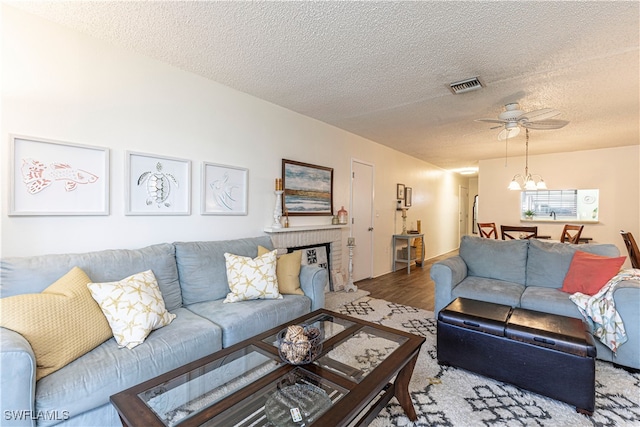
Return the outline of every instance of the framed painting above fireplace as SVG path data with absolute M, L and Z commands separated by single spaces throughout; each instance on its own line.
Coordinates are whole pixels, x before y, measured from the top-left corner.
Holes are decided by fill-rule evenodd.
M 282 174 L 284 195 L 282 201 L 284 214 L 291 216 L 316 215 L 333 215 L 333 168 L 314 165 L 291 160 L 283 159 L 282 164 Z

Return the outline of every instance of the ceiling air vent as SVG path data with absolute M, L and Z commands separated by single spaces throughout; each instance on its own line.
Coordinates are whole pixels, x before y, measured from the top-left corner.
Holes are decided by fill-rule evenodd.
M 467 79 L 452 83 L 451 82 L 449 86 L 451 91 L 455 94 L 459 94 L 475 90 L 481 89 L 483 86 L 478 77 L 474 77 Z

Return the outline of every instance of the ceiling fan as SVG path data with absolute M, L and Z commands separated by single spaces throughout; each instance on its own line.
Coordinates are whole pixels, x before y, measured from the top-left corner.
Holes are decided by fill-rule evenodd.
M 504 140 L 517 136 L 520 131 L 520 127 L 531 129 L 541 130 L 558 129 L 565 126 L 570 122 L 563 120 L 551 119 L 561 114 L 559 110 L 547 108 L 526 112 L 522 111 L 518 103 L 510 103 L 505 105 L 505 111 L 499 114 L 498 119 L 480 119 L 474 120 L 479 122 L 496 123 L 501 125 L 491 128 L 494 129 L 505 127 L 498 133 L 498 140 Z

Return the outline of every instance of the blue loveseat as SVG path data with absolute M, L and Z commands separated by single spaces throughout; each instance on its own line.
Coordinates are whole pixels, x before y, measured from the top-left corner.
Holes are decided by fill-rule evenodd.
M 462 236 L 459 254 L 436 263 L 431 268 L 430 275 L 435 283 L 435 315 L 457 297 L 462 297 L 583 319 L 577 307 L 569 298 L 570 294 L 560 291 L 574 255 L 577 250 L 614 258 L 621 254 L 614 244 L 590 244 L 576 245 L 543 241 L 538 239 L 506 241 L 468 236 Z M 615 304 L 625 326 L 628 341 L 620 346 L 616 355 L 596 338 L 597 358 L 635 369 L 640 369 L 640 282 L 624 281 L 619 284 L 614 293 Z
M 29 293 L 39 293 L 77 265 L 95 282 L 117 281 L 134 274 L 151 269 L 156 277 L 167 310 L 178 315 L 170 324 L 152 332 L 143 343 L 132 349 L 119 349 L 113 337 L 59 370 L 36 381 L 34 354 L 27 340 L 16 332 L 0 327 L 0 425 L 42 426 L 58 424 L 68 426 L 121 426 L 117 413 L 108 400 L 111 395 L 324 306 L 324 291 L 328 278 L 326 269 L 302 265 L 300 275 L 301 288 L 305 295 L 285 295 L 279 300 L 257 300 L 223 304 L 228 289 L 224 252 L 256 258 L 258 245 L 272 249 L 270 237 L 263 237 L 211 242 L 182 242 L 158 244 L 135 250 L 109 250 L 78 254 L 49 255 L 19 258 L 5 258 L 0 263 L 0 297 Z

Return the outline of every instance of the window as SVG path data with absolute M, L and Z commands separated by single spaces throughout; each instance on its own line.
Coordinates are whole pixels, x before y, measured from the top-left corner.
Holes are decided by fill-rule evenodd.
M 521 194 L 521 205 L 522 219 L 532 219 L 524 213 L 528 213 L 533 212 L 533 218 L 537 220 L 580 221 L 598 221 L 598 200 L 599 192 L 597 189 L 593 190 L 583 190 L 569 189 L 567 190 L 549 190 L 523 191 Z

